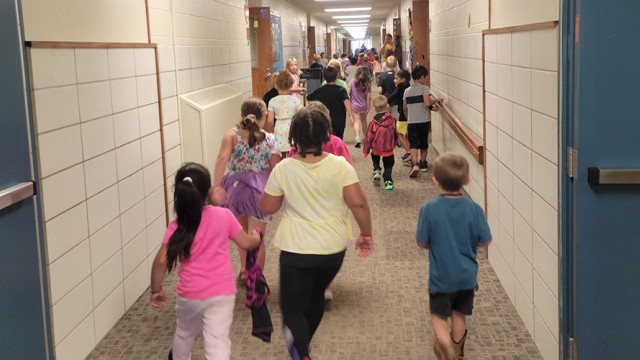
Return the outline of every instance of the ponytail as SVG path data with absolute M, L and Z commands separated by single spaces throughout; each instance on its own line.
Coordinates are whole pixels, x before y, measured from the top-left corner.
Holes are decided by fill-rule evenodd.
M 261 130 L 258 124 L 256 123 L 255 116 L 252 116 L 253 114 L 250 115 L 246 116 L 243 120 L 240 125 L 242 129 L 245 129 L 249 131 L 248 139 L 248 143 L 250 147 L 254 147 L 258 143 L 263 141 L 266 135 Z
M 241 107 L 241 115 L 243 119 L 240 124 L 240 127 L 249 131 L 248 142 L 250 147 L 254 146 L 258 143 L 264 140 L 265 136 L 256 121 L 262 119 L 267 109 L 265 102 L 261 99 L 256 97 L 248 97 L 243 103 Z
M 167 256 L 168 271 L 170 272 L 176 265 L 178 261 L 182 262 L 187 261 L 190 257 L 190 250 L 201 221 L 203 207 L 211 185 L 211 178 L 208 170 L 199 164 L 193 163 L 186 163 L 178 171 L 175 179 L 174 202 L 175 211 L 177 216 L 177 228 L 168 241 Z

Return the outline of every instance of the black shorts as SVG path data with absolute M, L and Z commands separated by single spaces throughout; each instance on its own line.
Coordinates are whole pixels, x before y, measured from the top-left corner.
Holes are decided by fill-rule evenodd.
M 452 315 L 452 311 L 454 310 L 464 315 L 472 315 L 473 304 L 475 292 L 475 288 L 474 290 L 463 290 L 453 293 L 429 293 L 430 310 L 432 314 L 438 315 L 442 317 L 449 317 Z
M 407 136 L 410 144 L 410 148 L 413 149 L 428 150 L 428 135 L 431 130 L 431 121 L 424 123 L 409 123 L 407 132 L 409 132 Z

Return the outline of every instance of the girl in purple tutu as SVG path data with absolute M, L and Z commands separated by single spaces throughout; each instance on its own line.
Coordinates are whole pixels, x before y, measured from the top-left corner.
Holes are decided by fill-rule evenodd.
M 256 97 L 250 97 L 243 102 L 241 109 L 241 122 L 224 133 L 215 166 L 213 184 L 213 198 L 217 203 L 226 207 L 232 211 L 242 225 L 244 230 L 258 228 L 264 233 L 269 217 L 261 212 L 259 205 L 259 199 L 262 194 L 271 170 L 280 160 L 280 150 L 276 139 L 274 135 L 261 130 L 267 117 L 267 109 L 263 100 Z M 246 277 L 246 250 L 239 248 L 240 262 L 240 269 L 239 280 L 244 281 Z M 265 256 L 265 245 L 262 241 L 257 258 L 257 264 L 264 270 Z

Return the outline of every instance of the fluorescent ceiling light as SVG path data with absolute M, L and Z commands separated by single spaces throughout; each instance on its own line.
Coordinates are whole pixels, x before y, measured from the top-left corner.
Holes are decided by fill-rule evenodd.
M 359 19 L 370 18 L 370 15 L 341 15 L 337 16 L 332 16 L 333 19 Z
M 340 24 L 355 24 L 364 23 L 368 23 L 369 21 L 368 19 L 364 19 L 362 20 L 341 20 L 337 22 Z
M 343 12 L 362 11 L 370 11 L 371 9 L 371 7 L 356 7 L 354 8 L 329 8 L 325 9 L 325 12 Z

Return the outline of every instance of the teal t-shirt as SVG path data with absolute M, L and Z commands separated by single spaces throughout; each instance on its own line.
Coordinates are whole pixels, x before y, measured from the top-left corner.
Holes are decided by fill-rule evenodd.
M 420 209 L 416 233 L 416 241 L 429 245 L 429 292 L 446 293 L 451 293 L 462 290 L 471 290 L 476 288 L 478 267 L 477 256 L 477 247 L 479 243 L 487 243 L 491 241 L 491 234 L 482 209 L 469 198 L 440 196 L 423 204 Z

